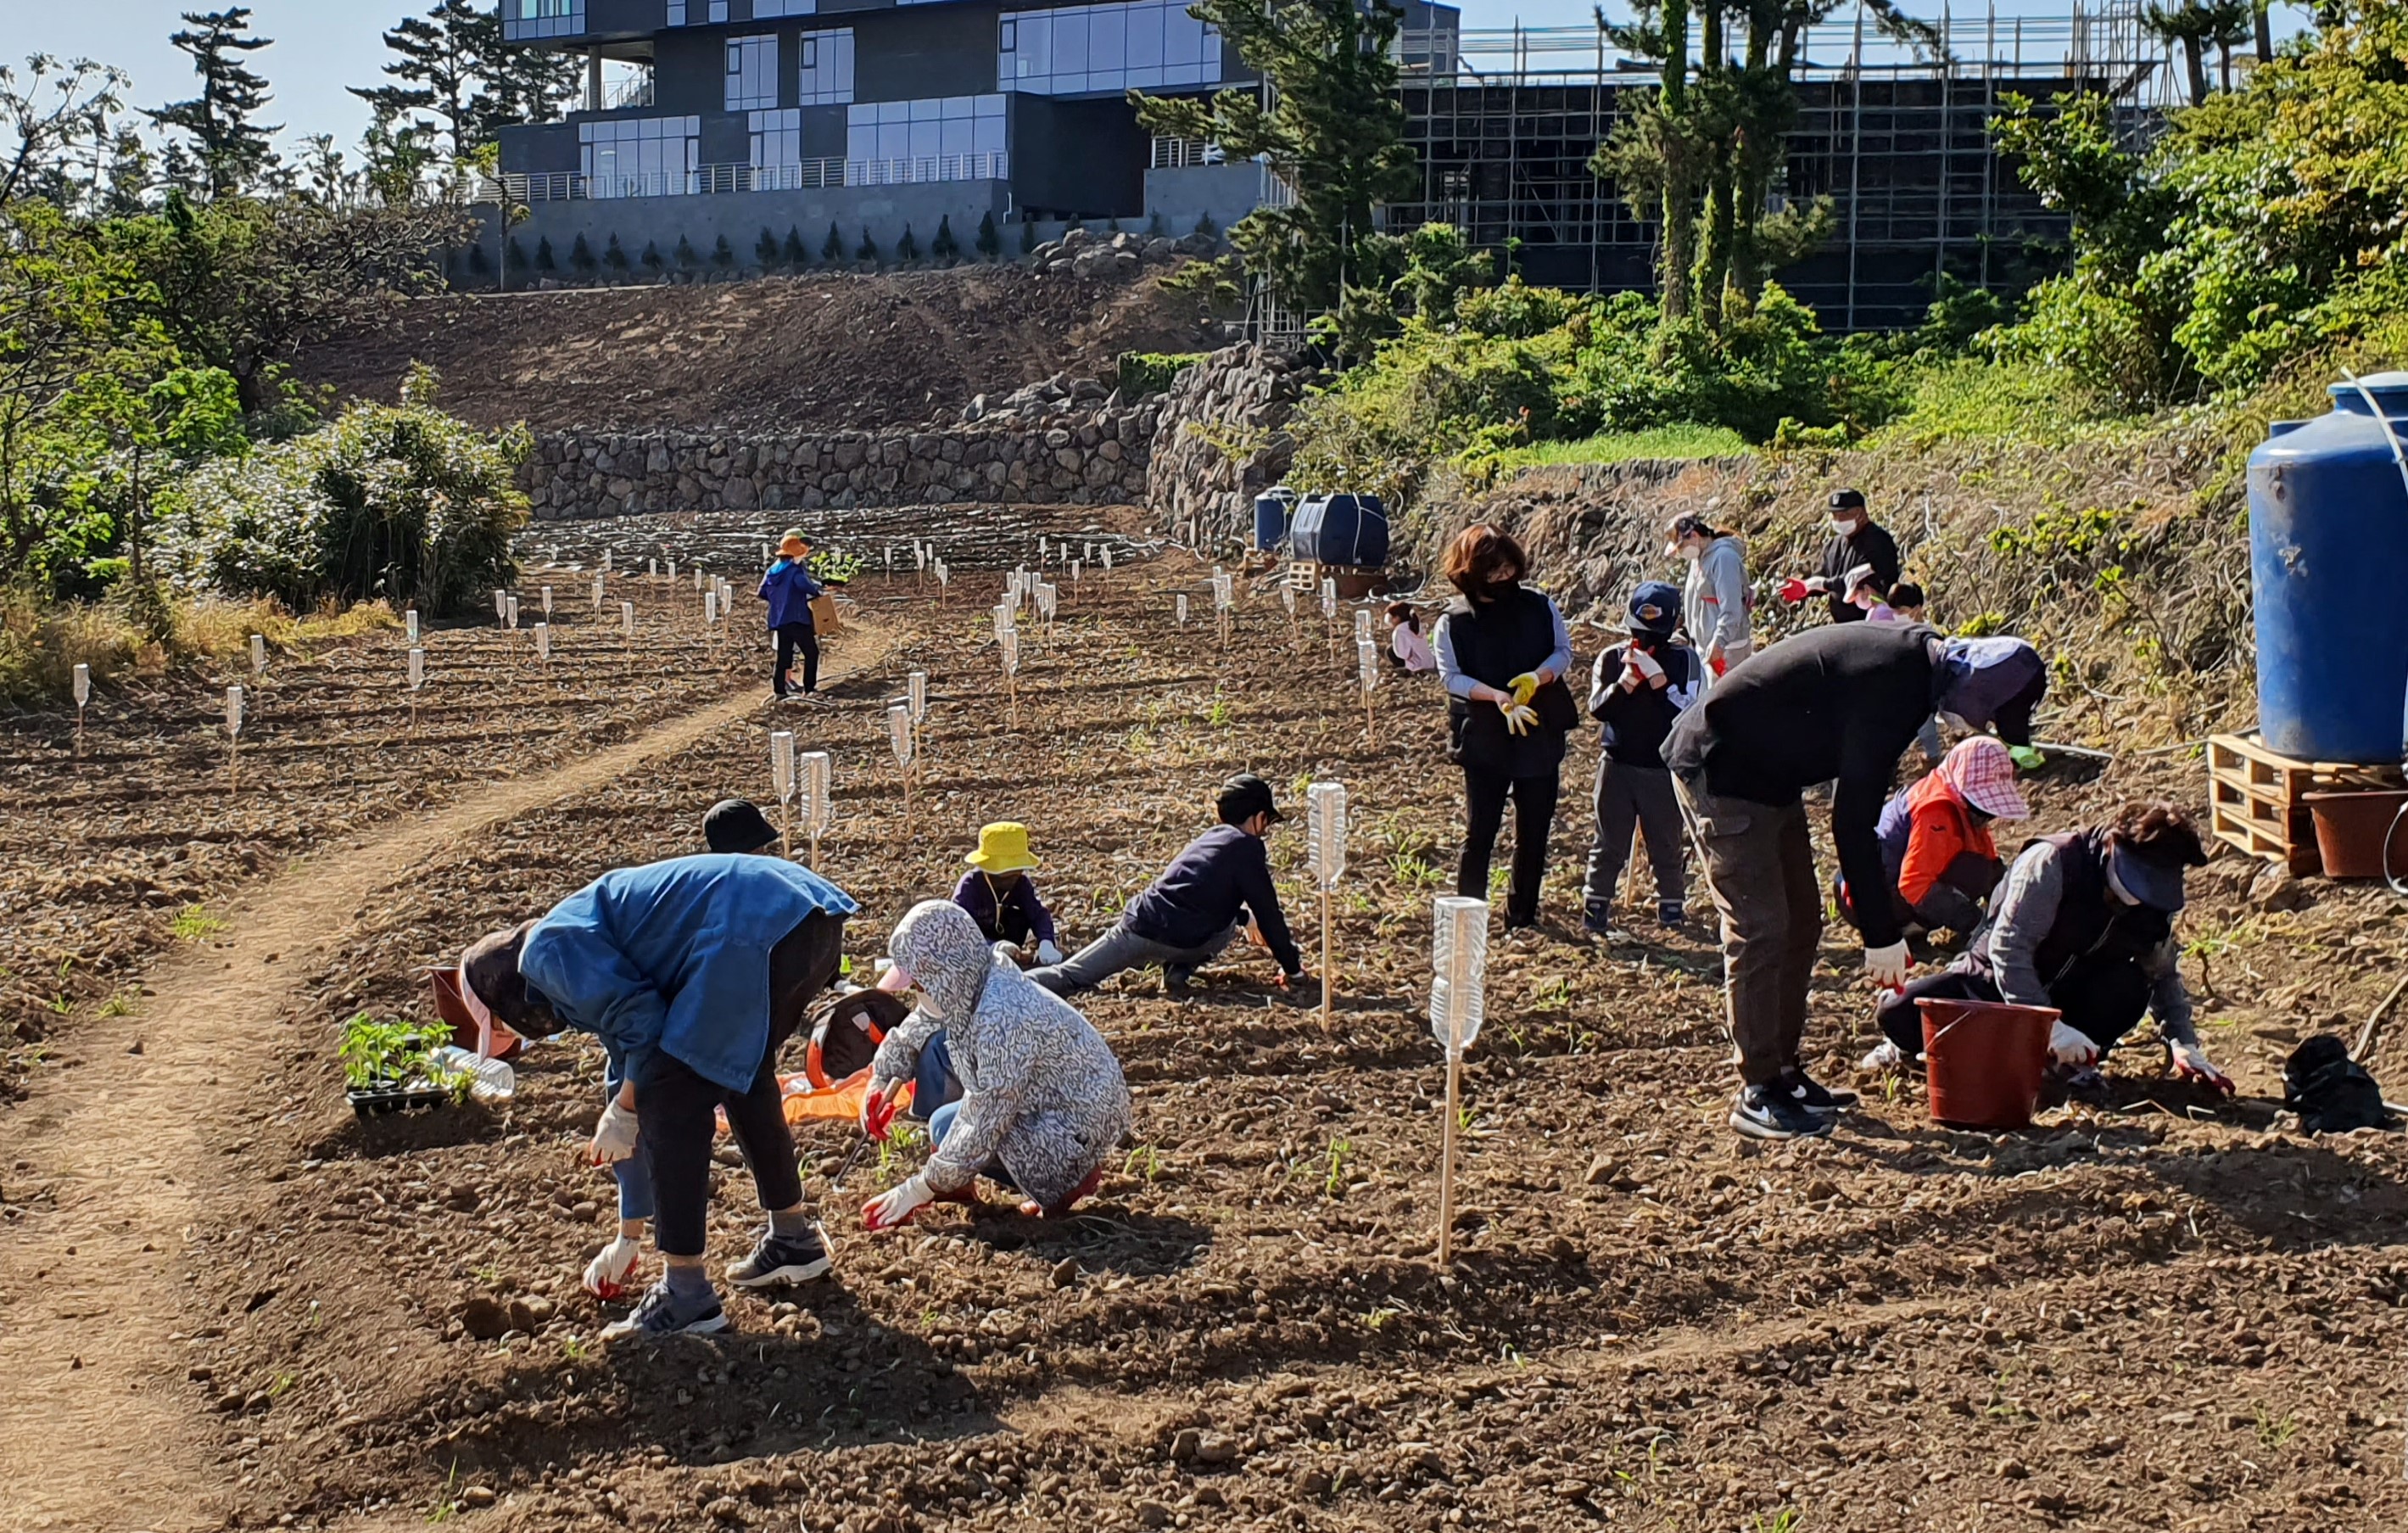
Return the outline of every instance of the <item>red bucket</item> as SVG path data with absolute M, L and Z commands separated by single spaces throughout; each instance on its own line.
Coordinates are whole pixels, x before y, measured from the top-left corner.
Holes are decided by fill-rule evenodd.
M 1937 1122 L 1958 1126 L 1996 1129 L 2019 1129 L 2030 1126 L 2048 1060 L 2047 1039 L 2059 1012 L 2050 1009 L 1973 1001 L 1925 998 L 1916 1001 L 1922 1016 L 1930 1116 Z
M 473 1053 L 479 1049 L 479 1025 L 462 998 L 460 974 L 457 967 L 429 967 L 425 971 L 430 978 L 437 1017 L 452 1028 L 453 1044 Z M 495 1018 L 492 1030 L 492 1057 L 506 1060 L 515 1057 L 523 1049 L 525 1041 Z

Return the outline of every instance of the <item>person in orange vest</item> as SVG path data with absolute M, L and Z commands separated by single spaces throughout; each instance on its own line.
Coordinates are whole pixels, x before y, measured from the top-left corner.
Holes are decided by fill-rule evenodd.
M 1991 736 L 1973 736 L 1956 744 L 1935 769 L 1885 803 L 1876 826 L 1889 883 L 1886 891 L 1861 892 L 1851 889 L 1843 876 L 1836 881 L 1839 909 L 1854 926 L 1860 898 L 1887 895 L 1895 920 L 1908 932 L 1947 929 L 1968 937 L 1982 923 L 1986 900 L 2005 870 L 1989 828 L 1995 821 L 2023 821 L 2031 815 L 2007 747 Z

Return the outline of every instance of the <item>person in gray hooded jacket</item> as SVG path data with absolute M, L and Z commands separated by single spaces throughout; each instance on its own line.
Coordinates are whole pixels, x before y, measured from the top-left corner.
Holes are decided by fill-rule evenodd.
M 913 1080 L 922 1050 L 941 1029 L 963 1096 L 930 1115 L 932 1155 L 921 1172 L 865 1206 L 865 1223 L 872 1230 L 899 1226 L 930 1200 L 968 1194 L 982 1174 L 1025 1195 L 1024 1213 L 1059 1216 L 1098 1185 L 1104 1164 L 1129 1130 L 1130 1098 L 1120 1066 L 1102 1036 L 1069 1004 L 1035 984 L 1011 959 L 989 946 L 971 917 L 949 901 L 926 901 L 909 910 L 893 933 L 889 953 L 922 997 L 913 1013 L 885 1038 L 873 1060 L 871 1087 L 862 1109 L 864 1131 L 882 1139 L 902 1083 Z

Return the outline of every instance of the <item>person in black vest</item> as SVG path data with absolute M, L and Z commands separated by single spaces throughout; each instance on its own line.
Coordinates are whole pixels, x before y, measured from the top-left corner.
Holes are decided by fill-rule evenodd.
M 1899 577 L 1902 563 L 1893 536 L 1869 519 L 1863 494 L 1852 488 L 1832 493 L 1828 504 L 1832 535 L 1823 547 L 1818 575 L 1803 580 L 1792 580 L 1781 588 L 1784 598 L 1796 603 L 1813 594 L 1825 596 L 1833 623 L 1850 623 L 1864 621 L 1868 612 L 1849 600 L 1848 580 L 1859 566 L 1870 566 L 1876 597 L 1885 602 Z
M 1659 752 L 1676 719 L 1703 695 L 1709 678 L 1705 663 L 1695 650 L 1672 641 L 1682 616 L 1681 591 L 1663 581 L 1640 583 L 1629 603 L 1629 641 L 1601 652 L 1592 674 L 1587 709 L 1602 727 L 1595 796 L 1597 825 L 1584 888 L 1584 928 L 1597 936 L 1614 936 L 1611 921 L 1615 894 L 1631 850 L 1634 827 L 1642 832 L 1656 887 L 1658 923 L 1669 929 L 1684 924 L 1686 836 L 1670 778 Z
M 2228 1096 L 2235 1088 L 2200 1047 L 2189 997 L 2180 975 L 2173 921 L 2185 904 L 2184 870 L 2208 861 L 2196 826 L 2178 807 L 2160 801 L 2128 805 L 2107 823 L 2028 842 L 1967 953 L 1946 971 L 1914 981 L 1879 1004 L 1876 1015 L 1886 1039 L 1865 1062 L 1876 1068 L 1896 1065 L 1923 1052 L 1919 999 L 1977 1000 L 2058 1010 L 2049 1044 L 2056 1062 L 2069 1071 L 2089 1067 L 2149 1014 L 2171 1049 L 2176 1074 Z
M 1569 627 L 1553 599 L 1520 583 L 1529 566 L 1516 540 L 1490 525 L 1475 524 L 1456 537 L 1443 559 L 1442 572 L 1461 594 L 1440 620 L 1434 638 L 1440 676 L 1449 696 L 1450 756 L 1465 771 L 1468 824 L 1458 868 L 1457 894 L 1486 899 L 1494 845 L 1510 795 L 1515 809 L 1515 844 L 1506 908 L 1507 930 L 1535 927 L 1567 735 L 1579 722 L 1578 709 L 1562 680 L 1572 662 Z
M 1951 713 L 1972 726 L 1995 725 L 2010 744 L 2028 743 L 2030 708 L 2045 682 L 2045 666 L 2021 639 L 1947 639 L 1922 625 L 1861 623 L 1819 627 L 1783 640 L 1733 670 L 1673 725 L 1662 750 L 1722 924 L 1727 1019 L 1743 1082 L 1729 1122 L 1743 1136 L 1774 1139 L 1826 1134 L 1853 1095 L 1826 1089 L 1805 1074 L 1799 1059 L 1823 921 L 1824 886 L 1818 881 L 1802 789 L 1831 781 L 1831 839 L 1850 888 L 1883 889 L 1888 877 L 1876 824 L 1899 757 L 1933 711 Z M 1868 979 L 1880 987 L 1903 984 L 1913 962 L 1896 913 L 1886 902 L 1869 901 L 1857 913 Z

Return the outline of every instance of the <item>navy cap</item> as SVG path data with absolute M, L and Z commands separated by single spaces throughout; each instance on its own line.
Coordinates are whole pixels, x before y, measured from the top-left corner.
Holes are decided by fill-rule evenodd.
M 2183 866 L 2150 858 L 2133 847 L 2117 844 L 2110 849 L 2108 866 L 2115 882 L 2143 906 L 2170 915 L 2181 911 L 2186 902 Z
M 1645 581 L 1639 584 L 1627 607 L 1632 631 L 1658 638 L 1668 636 L 1675 629 L 1681 615 L 1681 593 L 1677 587 L 1664 581 Z

